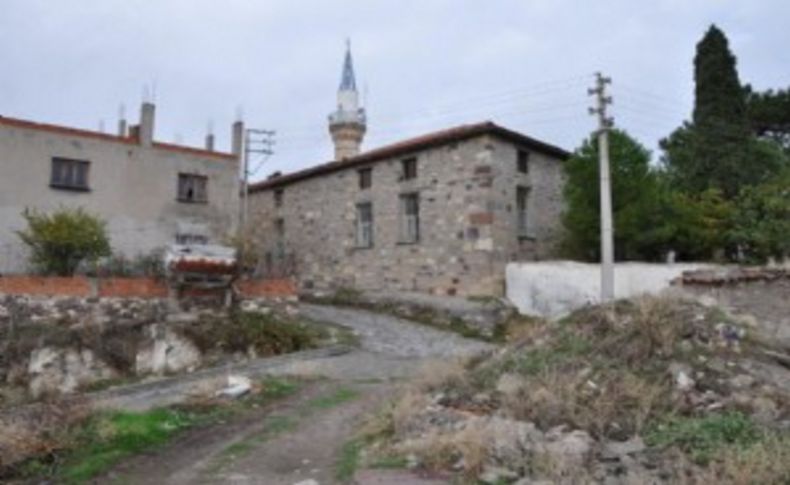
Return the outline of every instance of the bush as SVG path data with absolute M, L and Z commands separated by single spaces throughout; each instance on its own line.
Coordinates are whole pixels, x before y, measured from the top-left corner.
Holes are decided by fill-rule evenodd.
M 319 340 L 323 337 L 318 330 L 296 321 L 289 321 L 276 316 L 250 312 L 233 312 L 228 319 L 208 316 L 195 323 L 191 323 L 180 328 L 180 332 L 197 346 L 203 353 L 218 350 L 224 353 L 247 352 L 252 349 L 261 356 L 276 355 L 316 347 Z
M 46 274 L 53 274 L 61 276 L 72 276 L 82 261 L 95 262 L 98 258 L 110 255 L 110 245 L 106 230 L 106 223 L 101 219 L 86 212 L 80 208 L 75 209 L 61 208 L 49 214 L 27 209 L 22 214 L 28 225 L 27 229 L 16 233 L 31 250 L 31 262 L 37 269 Z

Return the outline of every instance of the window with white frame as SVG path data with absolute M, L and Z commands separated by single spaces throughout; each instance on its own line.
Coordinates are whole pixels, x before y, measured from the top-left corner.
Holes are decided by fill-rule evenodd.
M 373 247 L 373 218 L 372 203 L 361 203 L 356 206 L 356 247 L 361 248 L 369 248 Z
M 521 186 L 516 187 L 516 205 L 517 227 L 517 231 L 518 237 L 524 238 L 530 236 L 529 230 L 528 209 L 529 188 Z
M 415 243 L 419 241 L 420 232 L 419 227 L 419 193 L 411 193 L 409 194 L 404 194 L 400 196 L 400 224 L 399 239 L 401 243 Z

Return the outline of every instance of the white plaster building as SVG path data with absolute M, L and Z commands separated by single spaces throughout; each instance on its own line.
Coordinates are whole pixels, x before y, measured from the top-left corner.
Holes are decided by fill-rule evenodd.
M 107 223 L 113 251 L 129 257 L 144 254 L 176 241 L 177 237 L 218 240 L 235 230 L 239 207 L 239 163 L 243 131 L 242 122 L 233 125 L 233 153 L 215 152 L 212 135 L 207 136 L 205 149 L 158 142 L 154 139 L 155 106 L 150 103 L 142 103 L 140 124 L 126 129 L 126 122 L 121 120 L 118 134 L 109 134 L 0 116 L 0 274 L 26 270 L 26 251 L 15 232 L 26 226 L 21 214 L 27 208 L 48 211 L 61 207 L 80 207 L 103 218 Z

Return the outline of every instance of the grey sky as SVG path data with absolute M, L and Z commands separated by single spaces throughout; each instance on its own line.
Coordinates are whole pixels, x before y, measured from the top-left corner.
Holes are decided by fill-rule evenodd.
M 276 154 L 257 176 L 276 170 L 287 172 L 330 160 L 332 149 L 325 119 L 334 106 L 346 36 L 351 38 L 358 86 L 367 86 L 369 126 L 363 149 L 457 124 L 488 119 L 572 150 L 593 127 L 585 91 L 598 69 L 614 78 L 615 121 L 651 148 L 687 116 L 692 104 L 692 60 L 696 43 L 712 22 L 724 29 L 738 58 L 741 79 L 759 89 L 790 86 L 790 3 L 785 0 L 739 1 L 711 0 L 597 1 L 545 0 L 297 1 L 185 0 L 0 0 L 0 114 L 97 130 L 101 119 L 109 132 L 115 130 L 119 103 L 125 103 L 128 118 L 135 122 L 144 85 L 156 83 L 157 139 L 170 142 L 179 136 L 185 144 L 201 145 L 208 121 L 213 120 L 220 150 L 229 147 L 229 126 L 239 105 L 248 126 L 277 129 Z

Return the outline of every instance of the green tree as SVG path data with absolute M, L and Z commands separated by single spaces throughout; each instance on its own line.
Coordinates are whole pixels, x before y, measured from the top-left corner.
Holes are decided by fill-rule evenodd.
M 49 214 L 27 209 L 22 214 L 27 223 L 27 229 L 16 232 L 23 242 L 31 249 L 31 263 L 38 269 L 46 274 L 54 274 L 62 276 L 71 276 L 82 261 L 94 261 L 100 257 L 110 255 L 110 245 L 106 230 L 105 222 L 80 208 L 74 209 L 61 208 Z
M 784 90 L 756 92 L 748 84 L 745 88 L 746 95 L 748 116 L 753 132 L 760 138 L 772 140 L 780 145 L 786 153 L 790 153 L 790 88 Z
M 742 187 L 762 183 L 779 170 L 781 161 L 771 156 L 754 137 L 748 115 L 745 89 L 741 86 L 736 67 L 736 59 L 730 50 L 727 39 L 723 32 L 715 26 L 711 26 L 697 46 L 694 62 L 695 84 L 695 101 L 692 122 L 685 124 L 660 143 L 664 151 L 663 160 L 677 187 L 689 193 L 697 193 L 710 189 L 720 189 L 727 200 L 736 197 Z
M 790 256 L 790 169 L 786 169 L 781 175 L 770 181 L 760 185 L 746 188 L 742 191 L 737 200 L 737 207 L 733 215 L 733 226 L 731 230 L 731 238 L 748 260 L 759 262 L 765 261 L 768 257 L 774 257 L 779 259 Z
M 617 260 L 636 259 L 660 260 L 668 246 L 668 232 L 662 224 L 663 216 L 662 198 L 657 175 L 649 167 L 650 152 L 623 131 L 613 129 L 609 135 L 611 168 L 615 255 Z M 564 165 L 567 180 L 564 189 L 566 212 L 562 215 L 565 232 L 563 247 L 566 256 L 583 260 L 596 261 L 600 259 L 600 238 L 598 150 L 597 136 L 590 136 Z

